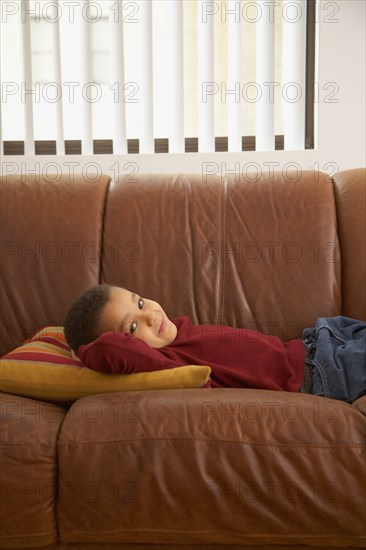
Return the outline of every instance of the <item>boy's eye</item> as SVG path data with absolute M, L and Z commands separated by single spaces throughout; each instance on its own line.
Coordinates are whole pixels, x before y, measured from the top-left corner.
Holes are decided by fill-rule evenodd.
M 135 321 L 131 323 L 129 329 L 129 333 L 132 334 L 136 331 L 137 327 L 137 322 Z M 141 297 L 138 302 L 138 305 L 139 309 L 142 309 L 144 305 L 144 301 Z

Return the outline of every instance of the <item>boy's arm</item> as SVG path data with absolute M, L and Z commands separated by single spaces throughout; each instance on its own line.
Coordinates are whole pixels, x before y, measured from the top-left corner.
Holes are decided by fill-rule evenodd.
M 92 369 L 101 372 L 113 374 L 145 372 L 175 368 L 181 365 L 174 361 L 166 358 L 159 349 L 153 348 L 140 339 L 117 332 L 106 332 L 94 341 L 86 345 L 80 346 L 77 354 L 83 364 Z

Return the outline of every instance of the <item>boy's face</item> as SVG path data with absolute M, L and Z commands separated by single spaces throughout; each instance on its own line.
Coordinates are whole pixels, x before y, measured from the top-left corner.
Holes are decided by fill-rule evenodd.
M 102 313 L 101 318 L 101 324 L 103 332 L 112 331 L 117 331 L 134 336 L 142 340 L 154 348 L 161 348 L 169 345 L 175 340 L 177 333 L 177 327 L 170 321 L 161 307 L 157 302 L 143 298 L 136 294 L 122 288 L 114 287 L 111 290 L 111 296 Z

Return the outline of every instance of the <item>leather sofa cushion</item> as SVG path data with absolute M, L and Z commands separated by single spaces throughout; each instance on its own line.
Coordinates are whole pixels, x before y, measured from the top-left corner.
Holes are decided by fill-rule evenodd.
M 355 319 L 366 319 L 366 291 L 360 292 L 360 289 L 365 289 L 366 273 L 366 207 L 366 171 L 363 167 L 339 172 L 333 177 L 334 183 L 334 192 L 337 211 L 337 228 L 341 245 L 342 269 L 342 314 Z
M 71 175 L 65 174 L 56 179 L 48 179 L 46 175 L 22 173 L 1 179 L 0 219 L 3 245 L 2 272 L 0 283 L 0 301 L 2 308 L 2 318 L 0 348 L 0 357 L 16 347 L 35 332 L 39 327 L 62 324 L 69 305 L 84 290 L 99 283 L 101 246 L 104 208 L 110 177 L 103 175 L 92 180 L 80 174 Z
M 364 504 L 361 484 L 365 483 L 364 470 L 366 418 L 349 404 L 307 395 L 258 390 L 197 389 L 145 392 L 96 396 L 79 400 L 70 409 L 63 425 L 59 440 L 60 488 L 58 503 L 60 536 L 63 543 L 167 543 L 276 544 L 295 545 L 304 540 L 312 546 L 363 546 L 365 542 Z M 342 523 L 338 520 L 342 509 Z
M 58 406 L 17 396 L 0 393 L 1 428 L 0 467 L 1 500 L 0 513 L 1 535 L 0 544 L 1 548 L 45 546 L 58 540 L 58 532 L 56 522 L 56 504 L 58 472 L 57 467 L 57 438 L 65 413 L 64 409 Z
M 103 235 L 102 282 L 123 286 L 162 304 L 169 318 L 188 315 L 194 324 L 221 324 L 225 326 L 248 327 L 263 333 L 278 336 L 284 341 L 300 338 L 303 329 L 313 324 L 317 317 L 341 315 L 341 256 L 337 230 L 337 220 L 332 179 L 326 173 L 309 171 L 297 173 L 274 172 L 273 177 L 263 174 L 254 179 L 249 175 L 229 174 L 225 177 L 177 174 L 139 174 L 138 183 L 121 179 L 112 183 L 107 197 Z

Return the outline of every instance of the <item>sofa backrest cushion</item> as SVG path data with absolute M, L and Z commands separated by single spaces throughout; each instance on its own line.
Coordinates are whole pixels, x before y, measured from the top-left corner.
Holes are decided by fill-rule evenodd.
M 279 336 L 284 340 L 300 337 L 303 328 L 312 325 L 317 317 L 338 315 L 341 311 L 340 251 L 332 180 L 325 173 L 317 174 L 310 171 L 301 173 L 277 173 L 271 178 L 262 176 L 254 181 L 247 176 L 235 181 L 235 175 L 228 176 L 226 182 L 217 176 L 203 178 L 198 175 L 140 175 L 137 182 L 117 181 L 111 185 L 107 200 L 103 239 L 102 282 L 123 286 L 144 296 L 158 301 L 171 317 L 189 315 L 194 323 L 210 323 L 251 328 Z
M 100 248 L 105 200 L 110 178 L 103 176 L 93 181 L 82 176 L 64 175 L 51 180 L 34 174 L 20 175 L 2 178 L 0 189 L 1 194 L 0 207 L 2 245 L 0 293 L 1 313 L 1 356 L 18 346 L 38 329 L 46 325 L 62 325 L 69 304 L 83 291 L 99 282 L 100 274 Z
M 366 170 L 362 168 L 338 172 L 333 178 L 337 211 L 338 232 L 341 246 L 342 267 L 342 314 L 352 318 L 366 320 Z

